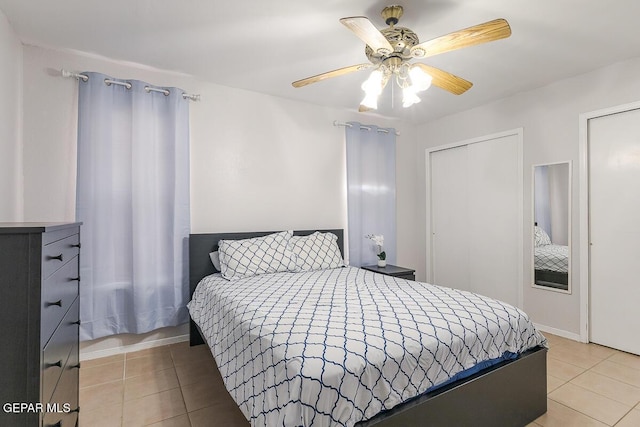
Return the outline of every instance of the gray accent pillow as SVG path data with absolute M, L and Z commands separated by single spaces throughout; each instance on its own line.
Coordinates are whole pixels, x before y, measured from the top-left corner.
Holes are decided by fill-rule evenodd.
M 211 261 L 213 265 L 217 271 L 221 271 L 220 259 L 219 258 L 219 251 L 214 251 L 209 254 Z

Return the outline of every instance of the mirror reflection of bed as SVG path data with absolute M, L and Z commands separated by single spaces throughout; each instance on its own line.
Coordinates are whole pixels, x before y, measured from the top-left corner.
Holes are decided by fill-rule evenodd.
M 534 265 L 535 277 L 534 284 L 541 286 L 547 286 L 557 289 L 568 290 L 568 267 L 569 249 L 567 245 L 563 245 L 553 244 L 545 230 L 536 225 L 534 233 L 536 245 L 534 249 Z
M 534 286 L 571 293 L 569 273 L 570 268 L 570 228 L 569 224 L 570 212 L 570 166 L 569 162 L 534 166 L 534 219 L 533 246 Z

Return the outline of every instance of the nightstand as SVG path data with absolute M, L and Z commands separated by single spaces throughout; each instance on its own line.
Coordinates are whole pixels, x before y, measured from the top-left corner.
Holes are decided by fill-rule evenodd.
M 404 279 L 411 280 L 415 281 L 415 270 L 393 265 L 387 264 L 386 267 L 379 267 L 376 265 L 362 266 L 361 268 L 369 271 L 386 275 Z

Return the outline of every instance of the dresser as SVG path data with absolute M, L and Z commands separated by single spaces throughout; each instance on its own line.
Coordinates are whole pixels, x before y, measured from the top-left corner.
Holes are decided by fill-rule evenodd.
M 0 426 L 27 426 L 72 427 L 77 424 L 79 407 L 78 401 L 79 349 L 78 337 L 79 325 L 79 289 L 80 223 L 0 223 L 0 383 Z

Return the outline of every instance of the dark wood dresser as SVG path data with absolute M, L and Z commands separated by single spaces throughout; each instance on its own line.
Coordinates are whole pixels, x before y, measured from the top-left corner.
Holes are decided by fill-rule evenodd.
M 1 357 L 0 366 L 0 426 L 41 426 L 72 427 L 77 425 L 78 413 L 79 335 L 79 287 L 80 223 L 0 223 L 0 353 Z

